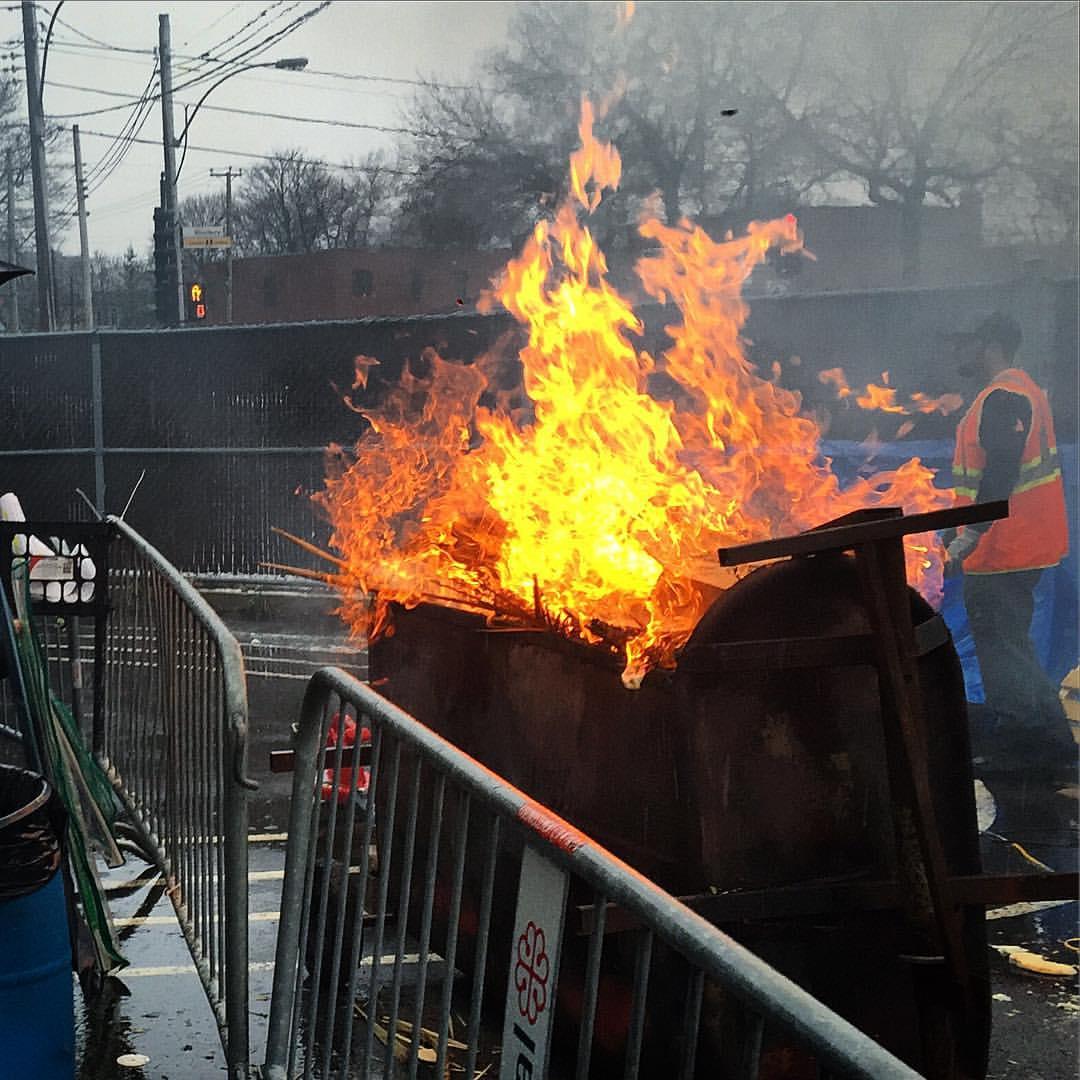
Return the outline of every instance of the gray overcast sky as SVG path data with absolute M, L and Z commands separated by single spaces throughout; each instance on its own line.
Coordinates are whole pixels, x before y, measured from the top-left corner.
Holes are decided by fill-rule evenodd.
M 224 184 L 208 175 L 231 164 L 242 169 L 258 162 L 239 155 L 298 147 L 311 156 L 335 163 L 352 160 L 391 143 L 392 136 L 370 131 L 221 112 L 209 106 L 277 112 L 327 120 L 395 126 L 411 92 L 409 86 L 337 78 L 315 72 L 457 81 L 469 77 L 482 51 L 502 41 L 512 2 L 369 2 L 338 0 L 257 59 L 261 62 L 287 56 L 307 56 L 310 68 L 304 72 L 261 70 L 239 74 L 215 90 L 190 126 L 190 144 L 221 149 L 218 153 L 190 150 L 179 180 L 180 199 Z M 44 98 L 46 113 L 53 118 L 124 103 L 94 90 L 139 97 L 152 75 L 160 11 L 170 15 L 177 86 L 184 82 L 183 59 L 222 45 L 231 35 L 280 26 L 317 5 L 312 1 L 277 3 L 270 0 L 155 2 L 151 0 L 67 0 L 61 9 L 48 54 Z M 95 188 L 91 178 L 89 231 L 92 250 L 119 254 L 131 243 L 141 255 L 149 249 L 162 162 L 160 107 L 155 104 L 138 136 L 158 145 L 133 144 L 117 168 Z M 123 109 L 56 121 L 81 125 L 83 160 L 89 176 L 112 142 L 91 132 L 118 133 L 132 110 Z M 3 68 L 22 74 L 22 25 L 18 2 L 9 0 L 0 11 Z M 183 102 L 193 106 L 210 83 L 178 93 L 175 114 L 178 133 L 183 125 Z M 78 252 L 77 227 L 71 226 L 53 244 L 66 254 Z M 59 145 L 51 160 L 61 166 L 73 161 L 70 136 Z M 79 34 L 114 47 L 149 50 L 144 55 L 101 48 Z M 47 22 L 56 4 L 39 3 L 39 19 Z

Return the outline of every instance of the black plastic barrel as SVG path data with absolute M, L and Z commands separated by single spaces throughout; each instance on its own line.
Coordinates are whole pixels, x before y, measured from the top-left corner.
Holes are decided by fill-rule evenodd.
M 60 872 L 62 850 L 53 791 L 41 776 L 12 766 L 0 765 L 0 943 L 0 1044 L 4 1058 L 0 1073 L 43 1080 L 70 1080 L 74 1075 L 74 1018 L 72 960 L 63 877 Z

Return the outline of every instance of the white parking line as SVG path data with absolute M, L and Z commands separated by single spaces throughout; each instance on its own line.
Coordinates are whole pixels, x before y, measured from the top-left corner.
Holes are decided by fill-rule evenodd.
M 156 884 L 162 882 L 162 878 L 159 874 L 151 876 L 142 876 L 126 881 L 110 881 L 103 884 L 106 892 L 125 890 Z M 248 882 L 282 880 L 284 876 L 284 868 L 279 869 L 248 871 Z M 351 876 L 362 872 L 362 867 L 352 866 L 348 869 Z M 216 881 L 216 875 L 211 878 L 211 881 Z
M 167 925 L 178 926 L 175 915 L 159 916 L 113 917 L 112 922 L 116 927 L 134 926 L 158 926 Z M 249 922 L 264 922 L 278 921 L 281 913 L 274 911 L 265 912 L 251 912 L 248 916 Z
M 158 976 L 197 975 L 197 970 L 193 964 L 180 964 L 174 965 L 135 966 L 122 969 L 115 974 L 122 979 L 153 977 Z M 260 971 L 271 970 L 274 965 L 272 961 L 249 963 L 249 971 Z
M 116 974 L 122 979 L 197 974 L 195 966 L 191 964 L 138 966 L 123 969 Z M 273 960 L 249 963 L 249 971 L 265 971 L 272 970 L 274 966 Z M 406 953 L 401 957 L 404 964 L 418 964 L 420 958 L 418 953 Z M 380 966 L 389 966 L 395 963 L 396 954 L 383 954 L 380 959 Z M 429 956 L 429 963 L 438 965 L 444 958 L 432 952 Z M 372 967 L 372 957 L 364 957 L 360 960 L 359 967 Z

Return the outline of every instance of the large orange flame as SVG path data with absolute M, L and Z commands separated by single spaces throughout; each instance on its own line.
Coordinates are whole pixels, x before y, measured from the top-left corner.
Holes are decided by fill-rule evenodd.
M 718 242 L 686 221 L 674 228 L 649 219 L 640 228 L 656 249 L 636 267 L 645 291 L 680 313 L 667 328 L 669 344 L 658 358 L 639 346 L 642 325 L 628 302 L 608 282 L 605 258 L 582 220 L 619 181 L 621 165 L 616 149 L 593 138 L 593 109 L 585 102 L 579 130 L 582 144 L 571 159 L 571 194 L 552 220 L 538 224 L 519 257 L 510 262 L 494 296 L 528 332 L 520 357 L 530 414 L 484 403 L 491 357 L 469 366 L 428 355 L 425 375 L 409 374 L 376 410 L 364 412 L 372 426 L 352 451 L 335 453 L 321 499 L 334 527 L 332 540 L 348 569 L 343 612 L 357 630 L 380 631 L 387 601 L 456 600 L 501 616 L 550 625 L 577 639 L 605 646 L 625 658 L 624 683 L 634 687 L 653 666 L 670 664 L 716 592 L 718 546 L 797 532 L 860 507 L 897 504 L 910 511 L 942 508 L 952 500 L 917 459 L 842 489 L 821 453 L 819 428 L 800 411 L 798 396 L 759 376 L 746 357 L 740 335 L 748 313 L 740 288 L 771 248 L 793 253 L 802 245 L 795 217 L 751 225 L 746 236 Z M 908 543 L 909 573 L 930 593 L 940 585 L 940 546 L 925 536 Z M 652 395 L 649 382 L 661 374 L 673 393 Z M 372 359 L 359 358 L 357 382 L 363 385 Z M 378 595 L 373 613 L 359 597 L 370 590 Z

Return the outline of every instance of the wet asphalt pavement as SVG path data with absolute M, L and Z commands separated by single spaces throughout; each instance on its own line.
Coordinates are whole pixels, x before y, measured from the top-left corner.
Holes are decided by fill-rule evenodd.
M 350 643 L 333 612 L 333 598 L 319 589 L 300 587 L 253 595 L 243 587 L 204 587 L 204 592 L 241 643 L 249 676 L 250 770 L 261 786 L 250 802 L 250 925 L 252 1061 L 261 1061 L 265 1039 L 285 847 L 290 775 L 269 773 L 269 750 L 287 747 L 309 674 L 326 663 L 337 664 L 364 678 L 367 669 L 363 653 Z M 206 1080 L 227 1075 L 216 1024 L 157 873 L 132 855 L 125 866 L 103 875 L 129 967 L 89 1006 L 76 987 L 78 1080 Z M 1080 998 L 1076 979 L 1050 979 L 1020 973 L 1002 953 L 992 951 L 993 1031 L 990 1052 L 989 1080 L 1070 1080 L 1079 1073 Z M 1076 902 L 989 920 L 990 946 L 1025 946 L 1049 959 L 1075 964 L 1078 955 L 1064 943 L 1080 934 Z M 1023 816 L 1006 791 L 999 795 L 1003 813 L 991 831 L 1011 827 L 1007 840 L 1018 840 L 1029 854 L 1057 870 L 1077 868 L 1076 832 L 1067 827 L 1078 803 L 1058 796 L 1051 826 L 1042 815 L 1032 830 L 1023 829 Z M 1034 868 L 1004 840 L 983 836 L 986 872 L 1029 872 Z
M 261 785 L 249 802 L 249 928 L 252 1061 L 261 1061 L 265 1042 L 284 863 L 290 775 L 269 773 L 269 751 L 287 747 L 308 677 L 320 667 L 333 663 L 363 678 L 367 674 L 364 653 L 348 642 L 341 622 L 332 614 L 333 600 L 326 593 L 301 587 L 259 592 L 226 586 L 204 588 L 204 594 L 219 611 L 241 644 L 247 670 L 250 720 L 249 771 Z M 100 1000 L 88 1005 L 76 987 L 77 1080 L 206 1080 L 227 1075 L 218 1029 L 162 883 L 155 870 L 130 853 L 125 867 L 101 873 L 129 966 L 109 981 Z M 140 1065 L 118 1063 L 148 1058 Z M 288 613 L 287 620 L 278 615 L 282 606 Z

